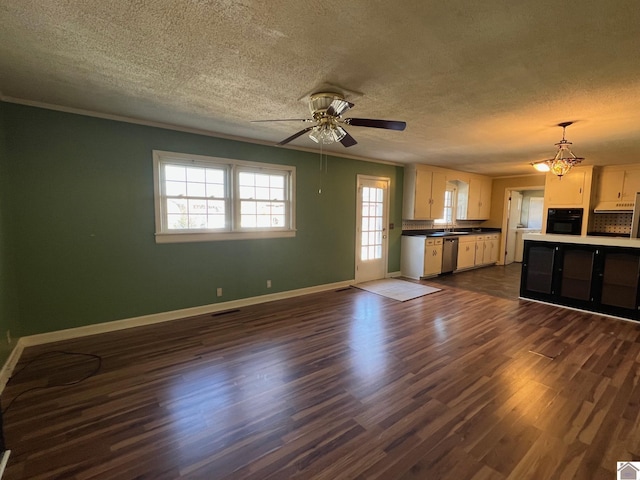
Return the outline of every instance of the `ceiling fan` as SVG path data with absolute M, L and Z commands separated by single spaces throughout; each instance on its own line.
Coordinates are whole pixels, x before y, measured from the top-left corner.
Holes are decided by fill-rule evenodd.
M 375 119 L 353 118 L 341 118 L 354 104 L 346 100 L 342 94 L 331 92 L 318 92 L 310 95 L 309 106 L 312 118 L 261 120 L 253 121 L 259 122 L 296 121 L 313 123 L 316 124 L 301 130 L 280 142 L 276 145 L 282 146 L 309 132 L 309 136 L 314 142 L 325 144 L 339 142 L 345 147 L 349 147 L 358 143 L 345 129 L 345 125 L 386 129 L 402 131 L 406 128 L 406 122 Z

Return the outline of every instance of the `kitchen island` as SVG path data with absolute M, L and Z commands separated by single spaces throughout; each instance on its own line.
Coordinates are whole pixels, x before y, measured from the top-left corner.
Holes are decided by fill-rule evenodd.
M 640 240 L 627 238 L 542 234 L 526 234 L 521 278 L 520 297 L 633 320 L 640 320 L 639 310 Z

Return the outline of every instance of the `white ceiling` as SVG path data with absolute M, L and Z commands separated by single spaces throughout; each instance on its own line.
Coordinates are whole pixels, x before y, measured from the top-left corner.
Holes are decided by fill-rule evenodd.
M 354 94 L 346 96 L 356 104 L 345 116 L 407 121 L 405 132 L 358 127 L 347 128 L 359 143 L 347 149 L 339 144 L 324 147 L 327 152 L 401 163 L 417 162 L 494 175 L 533 173 L 528 162 L 551 158 L 562 132 L 557 122 L 576 120 L 566 131 L 575 153 L 595 165 L 640 162 L 640 6 L 637 0 L 539 0 L 533 1 L 405 0 L 401 2 L 364 0 L 238 0 L 3 0 L 0 6 L 0 92 L 4 100 L 35 102 L 203 130 L 215 134 L 276 143 L 308 125 L 290 122 L 252 124 L 250 120 L 309 116 L 303 97 L 329 83 Z M 286 148 L 318 149 L 305 134 Z

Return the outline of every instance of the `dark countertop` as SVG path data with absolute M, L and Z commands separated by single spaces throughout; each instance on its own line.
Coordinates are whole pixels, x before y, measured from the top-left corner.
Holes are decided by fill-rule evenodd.
M 496 233 L 501 233 L 501 228 L 456 228 L 452 231 L 457 232 L 465 232 L 458 235 L 478 235 Z M 443 233 L 446 230 L 440 229 L 432 229 L 430 230 L 403 230 L 401 235 L 412 236 L 439 237 L 445 236 Z M 452 233 L 446 236 L 457 236 Z

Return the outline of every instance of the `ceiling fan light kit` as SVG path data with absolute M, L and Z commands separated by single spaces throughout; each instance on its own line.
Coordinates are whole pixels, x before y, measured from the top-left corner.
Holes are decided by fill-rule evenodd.
M 310 139 L 316 143 L 323 144 L 328 144 L 339 142 L 346 148 L 357 144 L 356 140 L 349 134 L 343 126 L 345 125 L 377 128 L 401 131 L 406 128 L 406 123 L 402 121 L 356 118 L 341 118 L 354 104 L 346 100 L 342 94 L 331 92 L 320 92 L 309 95 L 309 109 L 313 118 L 307 119 L 291 119 L 259 120 L 255 122 L 282 121 L 299 121 L 315 123 L 315 125 L 304 129 L 278 143 L 281 147 L 308 132 Z
M 565 139 L 565 135 L 566 127 L 574 123 L 570 121 L 568 122 L 563 122 L 557 125 L 563 128 L 563 133 L 562 140 L 555 144 L 558 148 L 555 158 L 532 163 L 532 166 L 537 170 L 541 172 L 550 172 L 561 178 L 569 172 L 571 168 L 580 163 L 584 160 L 584 157 L 577 157 L 571 150 L 570 145 L 573 144 Z
M 329 144 L 341 141 L 346 136 L 347 132 L 340 126 L 326 122 L 315 127 L 310 131 L 309 136 L 315 143 Z

